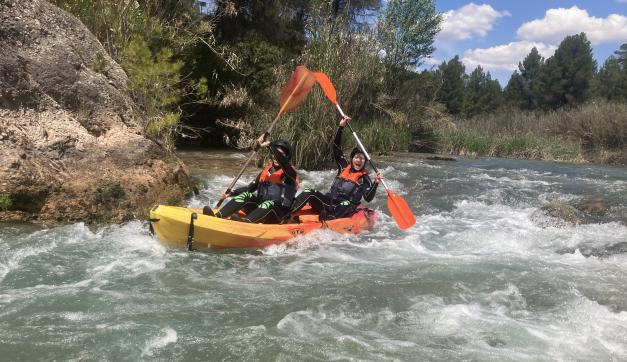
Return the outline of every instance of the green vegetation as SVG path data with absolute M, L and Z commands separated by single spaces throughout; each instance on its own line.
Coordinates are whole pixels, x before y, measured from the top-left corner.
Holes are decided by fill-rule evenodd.
M 95 57 L 92 63 L 92 69 L 97 72 L 103 74 L 104 74 L 106 70 L 108 65 L 105 57 L 102 52 L 98 52 L 95 56 Z
M 159 139 L 163 141 L 167 149 L 174 149 L 174 141 L 175 133 L 180 121 L 179 114 L 169 112 L 157 118 L 150 120 L 146 129 L 146 133 L 148 137 L 155 139 Z
M 12 199 L 10 194 L 4 193 L 0 193 L 0 211 L 7 211 L 11 208 L 13 204 Z
M 625 160 L 627 141 L 627 104 L 603 101 L 588 103 L 579 107 L 545 112 L 540 111 L 532 112 L 514 111 L 510 110 L 447 124 L 443 123 L 434 129 L 440 151 L 457 154 L 480 155 L 572 161 L 586 161 L 605 162 L 609 156 Z
M 467 70 L 458 55 L 430 70 L 416 72 L 416 67 L 432 54 L 434 41 L 442 20 L 432 0 L 400 1 L 363 0 L 345 1 L 307 0 L 223 0 L 212 2 L 209 11 L 201 12 L 195 0 L 112 1 L 108 0 L 52 0 L 55 4 L 78 16 L 128 74 L 128 86 L 140 106 L 148 135 L 172 150 L 175 145 L 198 144 L 247 148 L 269 124 L 277 113 L 277 96 L 295 66 L 299 64 L 324 72 L 330 77 L 338 92 L 338 100 L 369 148 L 380 152 L 406 150 L 410 143 L 421 145 L 419 149 L 501 156 L 567 159 L 597 159 L 602 155 L 625 155 L 625 106 L 627 102 L 627 44 L 623 45 L 597 70 L 590 43 L 584 33 L 565 37 L 552 57 L 544 59 L 534 47 L 521 62 L 504 89 L 481 67 Z M 331 141 L 340 117 L 318 88 L 314 88 L 307 100 L 296 110 L 282 117 L 272 134 L 272 138 L 282 137 L 293 142 L 297 167 L 309 169 L 321 167 L 331 161 Z M 103 55 L 95 54 L 91 64 L 93 69 L 106 75 L 107 64 Z M 347 147 L 353 144 L 350 137 L 346 137 Z

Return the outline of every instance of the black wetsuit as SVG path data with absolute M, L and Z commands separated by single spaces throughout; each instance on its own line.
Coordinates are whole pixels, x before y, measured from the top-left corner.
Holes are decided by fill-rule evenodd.
M 281 189 L 275 185 L 260 182 L 261 172 L 249 185 L 241 187 L 232 191 L 230 195 L 233 198 L 228 202 L 216 213 L 215 217 L 226 218 L 240 210 L 242 210 L 247 214 L 243 221 L 258 223 L 281 223 L 286 215 L 287 215 L 294 200 L 297 186 L 297 172 L 286 157 L 281 152 L 277 151 L 274 145 L 270 144 L 268 147 L 280 166 L 279 169 L 271 168 L 269 173 L 274 173 L 280 169 L 284 170 L 282 180 L 285 187 Z
M 309 202 L 313 210 L 320 215 L 323 220 L 345 217 L 351 215 L 359 204 L 362 197 L 368 202 L 372 201 L 376 193 L 378 183 L 373 183 L 368 175 L 363 175 L 359 180 L 360 184 L 354 187 L 358 187 L 352 195 L 337 194 L 336 182 L 342 172 L 350 163 L 345 157 L 341 149 L 341 140 L 343 127 L 339 127 L 336 133 L 333 145 L 333 154 L 338 169 L 336 177 L 329 193 L 324 194 L 314 189 L 305 189 L 296 199 L 293 205 L 292 212 L 299 210 Z

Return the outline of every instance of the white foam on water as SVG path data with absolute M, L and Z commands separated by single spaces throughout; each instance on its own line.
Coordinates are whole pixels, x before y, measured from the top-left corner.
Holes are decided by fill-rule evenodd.
M 10 272 L 19 268 L 21 262 L 27 258 L 36 256 L 40 254 L 48 252 L 56 247 L 56 243 L 51 243 L 47 246 L 35 247 L 25 247 L 12 250 L 4 242 L 0 242 L 0 247 L 3 249 L 0 252 L 0 283 Z
M 627 274 L 627 254 L 584 257 L 583 247 L 607 248 L 626 239 L 627 228 L 619 223 L 541 226 L 532 217 L 542 202 L 573 202 L 586 195 L 574 194 L 575 185 L 563 183 L 585 182 L 563 174 L 523 169 L 486 170 L 443 165 L 439 168 L 396 162 L 383 168 L 394 192 L 411 194 L 410 205 L 416 211 L 417 225 L 401 232 L 387 212 L 382 191 L 374 204 L 380 213 L 376 227 L 355 237 L 322 230 L 295 238 L 292 242 L 254 251 L 189 252 L 168 246 L 147 235 L 145 223 L 139 221 L 101 228 L 95 234 L 80 224 L 28 234 L 18 244 L 1 240 L 0 263 L 0 319 L 18 321 L 15 331 L 1 336 L 11 344 L 26 334 L 20 325 L 37 325 L 50 331 L 66 333 L 77 344 L 90 347 L 90 327 L 106 334 L 136 333 L 143 359 L 154 359 L 169 355 L 180 336 L 190 359 L 220 358 L 244 345 L 250 355 L 344 360 L 627 360 L 627 307 L 623 285 Z M 434 183 L 451 183 L 453 173 L 459 183 L 452 183 L 480 192 L 462 191 L 450 196 L 436 195 L 436 201 L 414 197 L 420 190 L 419 180 L 432 178 Z M 232 178 L 216 175 L 189 205 L 197 208 L 215 200 Z M 327 192 L 336 171 L 302 172 L 303 184 Z M 126 343 L 115 339 L 93 359 L 110 359 Z M 63 309 L 66 301 L 97 300 L 93 306 Z M 607 191 L 619 190 L 621 183 L 604 178 L 597 188 Z M 186 326 L 161 324 L 163 312 Z M 30 274 L 47 276 L 40 282 L 24 282 Z M 42 345 L 56 343 L 54 337 L 39 335 Z M 232 343 L 224 348 L 218 334 L 229 337 Z M 45 351 L 53 358 L 81 358 Z M 50 305 L 54 311 L 37 310 L 36 305 Z M 189 309 L 199 312 L 197 320 L 189 317 Z M 245 184 L 256 174 L 252 172 L 240 184 Z M 5 288 L 10 280 L 16 287 Z M 253 327 L 254 333 L 242 333 Z
M 17 242 L 14 240 L 5 240 L 0 237 L 0 284 L 8 274 L 13 271 L 20 269 L 22 263 L 40 255 L 45 255 L 59 248 L 97 239 L 99 236 L 90 231 L 82 222 L 53 229 L 46 229 L 37 231 L 23 237 Z
M 561 203 L 569 203 L 581 200 L 584 198 L 579 195 L 564 193 L 557 192 L 553 191 L 554 192 L 540 193 L 537 199 L 542 203 L 550 203 L 554 202 Z
M 410 163 L 409 163 L 404 166 L 411 167 L 427 168 L 434 169 L 441 169 L 444 167 L 442 166 L 429 164 L 424 162 L 417 162 L 413 165 Z
M 493 181 L 500 184 L 505 184 L 514 185 L 520 187 L 531 188 L 529 187 L 539 185 L 544 186 L 558 185 L 556 182 L 551 182 L 540 180 L 531 180 L 524 177 L 517 179 L 513 179 L 509 177 L 505 176 L 499 177 L 491 176 L 485 173 L 483 173 L 476 175 L 471 175 L 469 178 L 482 181 Z
M 142 357 L 146 356 L 151 357 L 155 354 L 154 353 L 170 344 L 178 342 L 178 335 L 176 331 L 170 327 L 166 327 L 161 331 L 160 335 L 155 337 L 148 341 L 142 351 Z

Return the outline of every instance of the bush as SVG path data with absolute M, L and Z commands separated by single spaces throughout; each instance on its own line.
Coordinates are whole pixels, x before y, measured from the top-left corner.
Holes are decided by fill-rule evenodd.
M 179 124 L 180 118 L 179 114 L 173 113 L 167 113 L 160 117 L 153 118 L 148 124 L 146 130 L 147 137 L 162 140 L 167 149 L 172 150 L 174 147 L 174 140 L 175 132 Z
M 1 211 L 5 211 L 9 210 L 12 206 L 12 199 L 10 194 L 4 193 L 0 193 L 0 209 Z

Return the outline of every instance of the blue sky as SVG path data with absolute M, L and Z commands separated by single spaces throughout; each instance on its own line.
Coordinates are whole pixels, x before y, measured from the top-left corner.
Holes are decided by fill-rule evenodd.
M 599 66 L 623 43 L 627 43 L 627 0 L 533 0 L 521 1 L 487 0 L 482 1 L 436 0 L 437 10 L 445 14 L 443 28 L 436 38 L 434 56 L 422 68 L 428 68 L 444 60 L 448 60 L 457 54 L 465 64 L 467 74 L 479 64 L 499 80 L 502 85 L 506 84 L 514 68 L 535 45 L 545 57 L 551 56 L 561 40 L 567 35 L 585 32 L 592 43 L 595 58 Z

